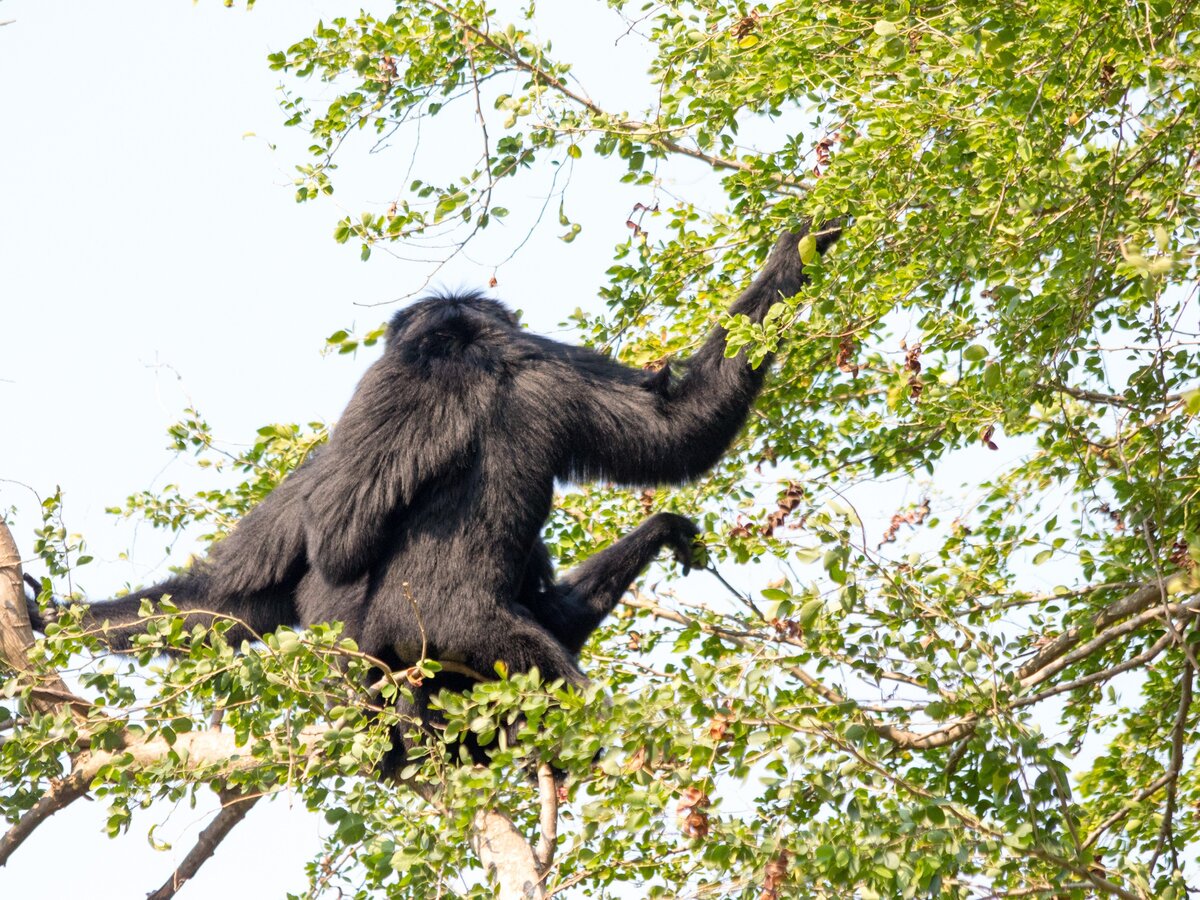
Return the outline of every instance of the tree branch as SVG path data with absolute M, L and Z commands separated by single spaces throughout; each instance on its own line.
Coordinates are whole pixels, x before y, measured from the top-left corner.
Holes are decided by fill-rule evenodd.
M 1069 628 L 1044 647 L 1018 670 L 1018 677 L 1024 680 L 1042 671 L 1051 663 L 1067 653 L 1088 634 L 1096 634 L 1118 621 L 1142 611 L 1162 599 L 1162 594 L 1156 584 L 1146 584 L 1131 594 L 1111 604 L 1093 616 L 1088 625 Z
M 1190 613 L 1200 609 L 1200 597 L 1184 603 L 1169 603 L 1147 609 L 1120 623 L 1101 631 L 1093 638 L 1056 658 L 1045 663 L 1041 669 L 1032 672 L 1020 680 L 1024 686 L 1030 687 L 1046 680 L 1074 663 L 1087 658 L 1103 647 L 1155 620 L 1166 619 L 1170 625 L 1170 617 L 1183 613 Z M 1153 590 L 1155 601 L 1161 595 L 1155 586 Z M 1025 673 L 1028 664 L 1019 671 Z
M 538 782 L 540 806 L 540 830 L 538 843 L 534 852 L 539 872 L 544 876 L 549 870 L 553 862 L 557 840 L 558 804 L 558 783 L 552 766 L 547 763 L 541 763 L 538 768 Z
M 33 635 L 28 616 L 24 591 L 24 578 L 19 554 L 12 534 L 6 523 L 0 520 L 0 661 L 9 668 L 17 671 L 26 672 L 32 670 L 26 654 L 33 641 Z
M 1109 394 L 1073 387 L 1057 381 L 1049 383 L 1037 385 L 1045 389 L 1057 391 L 1068 395 L 1083 402 L 1120 407 L 1130 409 L 1146 409 L 1149 404 L 1130 400 L 1122 394 Z M 1182 394 L 1170 394 L 1165 397 L 1154 398 L 1152 403 L 1156 405 L 1176 402 L 1182 398 Z
M 547 896 L 537 858 L 531 846 L 506 814 L 494 809 L 479 811 L 475 816 L 472 844 L 483 867 L 495 880 L 498 887 L 497 900 L 544 900 Z
M 39 825 L 56 812 L 83 796 L 102 768 L 119 761 L 122 766 L 148 768 L 172 756 L 178 757 L 179 770 L 190 772 L 215 769 L 222 775 L 252 770 L 267 763 L 237 744 L 233 732 L 200 731 L 178 734 L 172 744 L 160 737 L 147 740 L 127 740 L 123 747 L 113 751 L 85 751 L 76 757 L 71 773 L 63 780 L 57 783 L 0 838 L 0 866 L 4 865 L 12 854 Z M 303 748 L 310 751 L 318 747 L 322 735 L 331 728 L 327 725 L 305 727 L 299 737 Z
M 222 806 L 213 820 L 201 833 L 196 843 L 173 873 L 159 889 L 148 895 L 148 900 L 169 900 L 186 883 L 213 854 L 221 842 L 261 798 L 261 794 L 247 796 L 226 792 L 221 792 Z
M 1163 652 L 1174 640 L 1174 635 L 1169 631 L 1147 650 L 1118 664 L 1092 673 L 1069 682 L 1056 685 L 1043 691 L 1013 700 L 1011 706 L 1015 708 L 1039 703 L 1059 694 L 1070 692 L 1093 684 L 1106 682 L 1119 674 L 1141 666 L 1151 661 Z
M 85 712 L 90 704 L 73 693 L 57 674 L 38 674 L 28 659 L 28 650 L 34 640 L 27 609 L 20 555 L 11 532 L 6 523 L 0 520 L 0 665 L 33 679 L 35 683 L 29 702 L 36 711 L 49 712 L 64 703 L 70 704 L 77 714 Z
M 1167 789 L 1166 806 L 1155 849 L 1147 869 L 1153 871 L 1156 863 L 1166 848 L 1170 845 L 1173 858 L 1175 853 L 1173 823 L 1177 805 L 1178 781 L 1184 763 L 1186 727 L 1192 701 L 1195 670 L 1190 660 L 1184 662 L 1181 679 L 1180 700 L 1176 720 L 1173 726 L 1171 756 L 1169 766 L 1166 773 Z M 1173 859 L 1173 868 L 1179 869 L 1178 860 Z

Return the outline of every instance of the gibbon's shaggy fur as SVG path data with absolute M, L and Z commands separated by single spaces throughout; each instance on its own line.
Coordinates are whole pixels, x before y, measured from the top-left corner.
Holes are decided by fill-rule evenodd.
M 585 684 L 576 655 L 632 582 L 665 546 L 687 565 L 696 528 L 687 518 L 667 513 L 652 515 L 629 534 L 557 580 L 540 533 L 550 513 L 554 481 L 603 479 L 626 485 L 688 482 L 712 467 L 737 435 L 764 380 L 767 364 L 752 369 L 743 354 L 725 358 L 726 332 L 718 326 L 675 378 L 668 370 L 651 373 L 621 365 L 599 353 L 525 332 L 501 303 L 471 293 L 424 299 L 396 313 L 388 328 L 385 353 L 365 374 L 326 446 L 317 451 L 252 510 L 204 559 L 179 576 L 121 598 L 92 605 L 87 616 L 93 624 L 108 623 L 106 641 L 115 649 L 129 648 L 143 600 L 168 595 L 179 610 L 207 610 L 234 616 L 259 635 L 274 629 L 340 620 L 361 650 L 399 669 L 417 662 L 424 639 L 427 658 L 449 661 L 490 676 L 499 660 L 513 673 L 538 668 L 545 679 Z M 781 236 L 762 272 L 729 310 L 760 322 L 775 301 L 795 294 L 805 281 L 796 233 Z M 413 717 L 429 726 L 428 698 L 434 690 L 468 688 L 469 677 L 445 671 L 417 691 Z M 817 236 L 821 252 L 835 239 L 833 230 Z M 229 636 L 234 642 L 251 635 L 236 627 Z M 34 607 L 35 628 L 44 621 Z

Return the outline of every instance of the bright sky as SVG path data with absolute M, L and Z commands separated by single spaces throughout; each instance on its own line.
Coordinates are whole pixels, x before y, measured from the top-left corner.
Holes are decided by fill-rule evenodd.
M 0 411 L 6 426 L 0 450 L 0 510 L 16 509 L 13 531 L 23 551 L 30 556 L 38 499 L 63 486 L 67 528 L 85 535 L 97 562 L 79 571 L 78 584 L 92 597 L 105 597 L 126 583 L 144 584 L 163 568 L 168 535 L 103 514 L 129 494 L 173 482 L 196 483 L 196 468 L 166 451 L 166 428 L 192 403 L 208 418 L 220 438 L 248 442 L 266 421 L 334 420 L 372 356 L 321 357 L 323 337 L 342 327 L 376 325 L 396 306 L 386 304 L 419 289 L 429 268 L 377 253 L 368 265 L 330 238 L 339 208 L 333 203 L 299 206 L 292 201 L 291 167 L 304 159 L 305 135 L 283 127 L 277 104 L 280 76 L 267 68 L 266 55 L 307 34 L 319 18 L 356 12 L 360 3 L 262 0 L 251 14 L 222 8 L 219 0 L 127 0 L 121 3 L 7 1 L 0 4 L 0 51 L 0 100 L 7 137 L 0 145 L 3 198 L 0 217 Z M 126 898 L 156 889 L 191 845 L 211 809 L 157 807 L 137 817 L 129 834 L 113 842 L 103 836 L 104 803 L 79 803 L 41 827 L 0 873 L 3 896 Z M 588 216 L 582 236 L 570 246 L 557 241 L 555 221 L 499 272 L 498 295 L 521 308 L 536 331 L 551 332 L 576 305 L 592 306 L 633 201 L 650 198 L 613 190 L 609 183 L 571 187 Z M 276 803 L 256 808 L 181 897 L 271 897 L 305 888 L 302 863 L 316 854 L 321 821 Z M 555 29 L 556 49 L 570 59 L 569 37 L 580 39 L 580 64 L 602 74 L 601 91 L 621 86 L 612 73 L 644 71 L 634 41 L 598 41 L 588 17 L 604 9 L 575 3 L 565 31 Z M 349 211 L 386 206 L 407 161 L 383 155 L 347 159 L 337 198 Z M 441 284 L 481 287 L 521 235 L 499 233 L 491 244 L 441 273 Z M 165 819 L 154 837 L 175 845 L 170 852 L 152 850 L 145 831 Z M 541 196 L 507 196 L 508 207 L 541 205 Z M 618 37 L 624 29 L 606 16 L 603 33 Z M 170 561 L 179 563 L 192 546 L 185 540 Z

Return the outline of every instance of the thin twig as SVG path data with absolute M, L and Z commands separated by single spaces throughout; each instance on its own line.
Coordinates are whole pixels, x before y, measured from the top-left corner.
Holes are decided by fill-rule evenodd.
M 927 733 L 913 732 L 892 724 L 882 722 L 868 715 L 857 702 L 817 679 L 799 666 L 787 665 L 786 670 L 806 687 L 832 705 L 850 707 L 860 715 L 864 724 L 880 736 L 904 750 L 924 750 L 944 747 L 969 737 L 974 733 L 976 725 L 973 717 L 951 722 Z M 649 601 L 626 597 L 622 602 L 627 606 L 648 611 L 652 616 L 685 625 L 696 625 L 704 631 L 741 647 L 747 646 L 755 635 L 735 632 L 717 627 L 666 608 Z
M 223 792 L 221 796 L 222 806 L 213 820 L 201 833 L 196 843 L 171 875 L 159 889 L 148 895 L 148 900 L 166 900 L 175 896 L 176 892 L 197 873 L 199 869 L 212 855 L 231 830 L 241 821 L 263 795 L 257 794 L 248 796 L 236 795 L 231 792 Z
M 1179 706 L 1172 734 L 1171 760 L 1167 772 L 1167 792 L 1166 805 L 1155 849 L 1147 868 L 1152 873 L 1158 860 L 1166 848 L 1170 845 L 1173 869 L 1179 868 L 1174 839 L 1173 822 L 1177 804 L 1178 780 L 1183 768 L 1185 745 L 1186 727 L 1192 701 L 1195 670 L 1191 661 L 1185 660 L 1181 680 Z
M 766 623 L 767 619 L 760 609 L 755 605 L 749 594 L 744 594 L 738 590 L 724 578 L 714 565 L 710 564 L 704 567 L 706 571 L 710 572 L 730 593 L 742 603 L 750 608 L 760 620 Z

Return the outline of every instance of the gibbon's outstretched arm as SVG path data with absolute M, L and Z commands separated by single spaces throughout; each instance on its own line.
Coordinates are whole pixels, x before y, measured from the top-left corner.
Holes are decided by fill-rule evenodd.
M 625 484 L 682 483 L 696 478 L 716 463 L 738 434 L 764 381 L 770 360 L 754 369 L 743 352 L 732 358 L 725 358 L 726 330 L 716 326 L 696 353 L 683 364 L 684 374 L 677 382 L 658 385 L 651 390 L 631 381 L 627 370 L 605 357 L 594 355 L 578 360 L 572 382 L 571 451 L 559 476 L 580 479 L 607 479 Z M 796 294 L 807 280 L 797 245 L 806 232 L 784 234 L 777 242 L 765 266 L 747 290 L 731 305 L 729 312 L 760 322 L 774 303 Z M 815 234 L 817 251 L 823 253 L 837 237 L 838 229 L 830 228 Z

